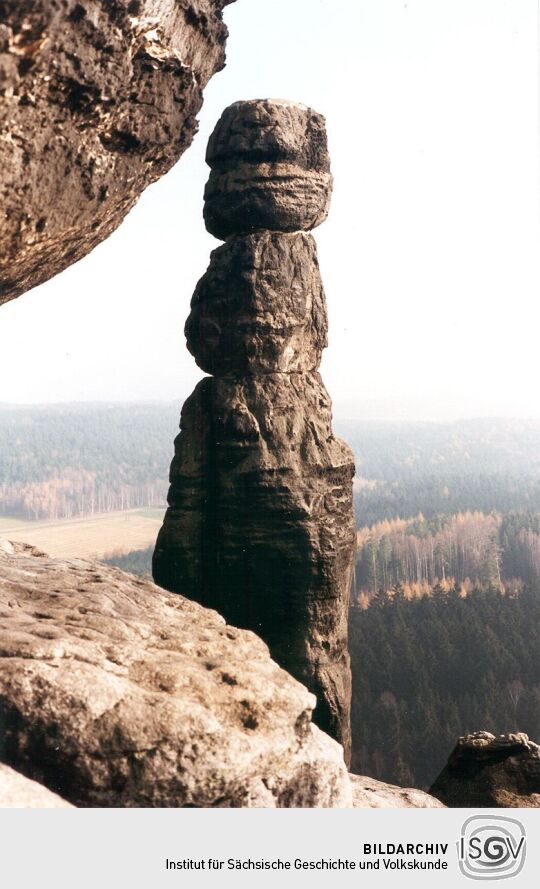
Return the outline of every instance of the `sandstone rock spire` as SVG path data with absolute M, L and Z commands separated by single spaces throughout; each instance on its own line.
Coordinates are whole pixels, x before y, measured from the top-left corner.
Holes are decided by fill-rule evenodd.
M 214 376 L 202 380 L 184 406 L 170 474 L 169 508 L 154 551 L 154 577 L 158 584 L 220 611 L 230 623 L 256 631 L 268 644 L 274 659 L 318 696 L 313 721 L 343 744 L 347 760 L 350 753 L 350 668 L 347 647 L 347 612 L 356 543 L 352 503 L 353 455 L 349 447 L 331 433 L 331 403 L 317 369 L 327 340 L 326 303 L 318 266 L 316 245 L 309 231 L 327 217 L 332 186 L 324 118 L 308 107 L 279 100 L 237 102 L 225 110 L 210 139 L 206 158 L 212 170 L 205 192 L 204 217 L 208 230 L 226 242 L 212 253 L 209 268 L 197 286 L 186 326 L 187 345 L 201 368 Z

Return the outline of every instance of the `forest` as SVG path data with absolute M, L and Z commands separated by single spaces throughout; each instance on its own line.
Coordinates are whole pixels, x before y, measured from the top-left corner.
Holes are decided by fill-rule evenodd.
M 519 594 L 504 595 L 497 589 L 473 590 L 464 598 L 456 587 L 447 591 L 436 585 L 429 596 L 408 600 L 399 586 L 387 593 L 377 595 L 368 609 L 353 608 L 350 614 L 350 647 L 353 677 L 353 771 L 402 785 L 428 788 L 444 765 L 459 735 L 483 729 L 497 734 L 521 730 L 538 742 L 540 733 L 540 587 L 525 587 Z
M 449 423 L 375 422 L 336 422 L 339 432 L 353 447 L 356 459 L 355 506 L 358 527 L 372 525 L 385 519 L 422 515 L 428 517 L 441 513 L 447 514 L 479 510 L 483 512 L 540 511 L 540 423 L 535 421 L 496 419 L 477 419 Z
M 407 598 L 427 594 L 437 583 L 447 590 L 455 586 L 464 594 L 474 588 L 496 588 L 506 592 L 518 591 L 526 584 L 540 585 L 540 513 L 527 512 L 502 514 L 476 511 L 451 515 L 439 514 L 427 519 L 420 515 L 413 519 L 384 520 L 370 527 L 361 528 L 357 534 L 357 553 L 355 579 L 357 601 L 364 605 L 379 591 L 387 592 L 400 584 Z
M 178 431 L 180 404 L 166 402 L 142 404 L 77 404 L 14 407 L 0 404 L 0 514 L 38 520 L 81 517 L 98 512 L 164 505 L 174 438 Z M 355 502 L 358 527 L 370 526 L 385 519 L 408 518 L 421 514 L 425 517 L 479 510 L 483 512 L 540 511 L 540 421 L 470 420 L 444 423 L 353 421 L 337 421 L 336 429 L 353 447 L 356 459 Z
M 68 519 L 117 510 L 161 506 L 165 503 L 169 466 L 179 419 L 180 406 L 168 404 L 84 404 L 35 407 L 0 407 L 0 514 L 34 520 Z

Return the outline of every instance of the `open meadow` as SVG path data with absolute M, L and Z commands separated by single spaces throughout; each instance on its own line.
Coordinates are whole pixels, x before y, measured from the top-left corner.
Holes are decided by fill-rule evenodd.
M 12 540 L 30 544 L 55 557 L 70 558 L 102 558 L 113 553 L 123 553 L 146 548 L 154 543 L 162 520 L 163 511 L 158 509 L 139 509 L 98 514 L 80 519 L 56 521 L 23 521 L 5 517 L 0 517 L 0 536 Z

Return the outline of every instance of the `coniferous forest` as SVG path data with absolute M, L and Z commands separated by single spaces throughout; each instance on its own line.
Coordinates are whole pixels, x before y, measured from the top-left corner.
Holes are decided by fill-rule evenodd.
M 540 737 L 540 587 L 526 588 L 516 595 L 504 595 L 497 589 L 473 590 L 464 598 L 458 589 L 447 591 L 435 586 L 431 595 L 408 601 L 398 586 L 394 591 L 376 596 L 368 609 L 352 608 L 350 616 L 350 647 L 353 675 L 353 771 L 398 784 L 427 788 L 439 774 L 458 736 L 483 729 L 497 734 L 521 730 L 537 741 Z

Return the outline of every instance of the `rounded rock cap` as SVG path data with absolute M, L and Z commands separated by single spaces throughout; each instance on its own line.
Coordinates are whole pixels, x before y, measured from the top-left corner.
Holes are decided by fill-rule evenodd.
M 234 162 L 242 161 L 246 163 L 292 163 L 311 171 L 330 172 L 330 162 L 327 143 L 326 124 L 324 116 L 305 105 L 282 99 L 255 99 L 235 102 L 225 109 L 209 140 L 206 156 L 207 163 L 213 169 L 231 166 Z
M 308 231 L 323 222 L 328 213 L 332 187 L 325 121 L 322 115 L 307 106 L 282 99 L 259 99 L 236 102 L 225 109 L 210 138 L 206 156 L 211 172 L 205 191 L 204 217 L 207 229 L 217 237 L 224 240 L 235 234 L 242 234 L 262 229 L 285 232 Z

